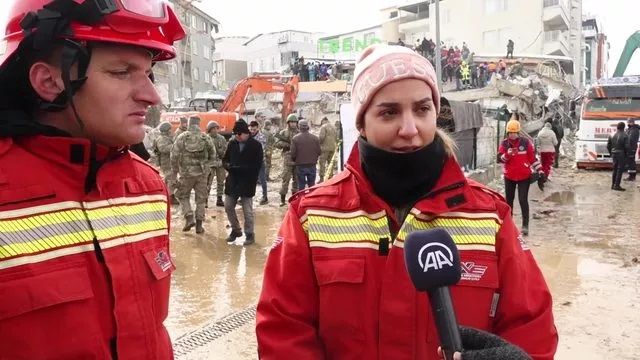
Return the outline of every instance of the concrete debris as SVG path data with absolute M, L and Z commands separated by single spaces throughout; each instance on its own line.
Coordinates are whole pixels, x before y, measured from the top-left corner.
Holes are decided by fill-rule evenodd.
M 451 100 L 479 103 L 486 114 L 494 114 L 505 106 L 511 113 L 518 112 L 526 132 L 537 132 L 542 126 L 546 119 L 561 119 L 566 128 L 575 129 L 575 111 L 576 101 L 580 96 L 579 90 L 561 76 L 549 71 L 548 66 L 539 66 L 535 68 L 514 74 L 513 67 L 508 75 L 494 74 L 486 87 L 458 91 L 445 89 L 444 96 Z M 531 129 L 527 129 L 527 123 L 531 123 Z

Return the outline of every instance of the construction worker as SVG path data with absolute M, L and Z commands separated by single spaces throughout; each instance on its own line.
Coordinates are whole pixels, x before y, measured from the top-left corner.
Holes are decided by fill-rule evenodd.
M 461 78 L 462 84 L 462 89 L 466 89 L 470 87 L 470 80 L 471 74 L 469 66 L 467 62 L 466 61 L 462 61 L 460 67 Z
M 154 139 L 152 146 L 153 152 L 155 155 L 157 163 L 160 168 L 171 199 L 171 203 L 178 202 L 174 195 L 175 187 L 175 180 L 171 166 L 170 158 L 174 140 L 171 134 L 171 124 L 168 122 L 163 122 L 158 127 L 160 134 L 156 137 Z
M 175 130 L 174 137 L 175 138 L 179 137 L 177 136 L 184 132 L 187 131 L 188 127 L 188 119 L 185 117 L 181 117 L 179 127 Z
M 272 165 L 272 156 L 274 147 L 276 140 L 273 132 L 272 131 L 272 122 L 269 120 L 265 120 L 261 133 L 265 136 L 267 140 L 264 149 L 265 173 L 266 177 L 268 181 L 274 180 L 270 176 L 271 169 Z
M 227 141 L 223 136 L 218 133 L 220 126 L 216 121 L 210 121 L 207 125 L 207 132 L 213 142 L 216 152 L 216 156 L 212 162 L 212 166 L 207 183 L 207 200 L 209 196 L 213 182 L 214 176 L 216 181 L 216 206 L 220 207 L 224 207 L 224 203 L 223 199 L 224 193 L 224 184 L 226 173 L 222 163 L 222 159 L 227 147 Z
M 320 141 L 321 149 L 321 154 L 319 160 L 319 173 L 320 182 L 323 182 L 327 175 L 326 172 L 329 165 L 334 155 L 338 141 L 338 135 L 337 130 L 329 121 L 327 117 L 322 118 L 320 131 L 318 137 Z
M 298 191 L 298 187 L 296 178 L 295 165 L 290 156 L 290 151 L 292 139 L 298 132 L 298 117 L 294 114 L 290 114 L 286 120 L 287 127 L 276 135 L 276 142 L 275 147 L 282 150 L 283 166 L 282 179 L 282 183 L 280 191 L 281 206 L 286 206 L 286 196 L 288 192 L 290 181 L 291 183 L 292 195 Z
M 200 126 L 200 118 L 192 116 L 189 120 L 189 126 L 187 131 L 180 134 L 175 140 L 171 153 L 171 165 L 174 176 L 178 179 L 177 183 L 176 196 L 180 202 L 182 213 L 185 219 L 185 223 L 182 231 L 187 232 L 195 226 L 197 235 L 204 233 L 203 223 L 205 215 L 205 207 L 208 196 L 207 186 L 209 174 L 214 163 L 218 159 L 215 147 L 210 137 L 202 133 Z M 196 206 L 195 217 L 190 202 L 190 194 L 194 189 Z
M 156 168 L 129 152 L 128 145 L 141 143 L 145 134 L 143 123 L 148 108 L 162 101 L 152 82 L 153 63 L 175 58 L 174 42 L 184 38 L 184 31 L 171 7 L 160 1 L 139 0 L 119 1 L 3 0 L 7 21 L 0 48 L 0 134 L 2 189 L 0 210 L 0 359 L 172 359 L 173 355 L 170 337 L 163 323 L 167 316 L 171 278 L 174 267 L 169 250 L 169 214 L 166 188 Z

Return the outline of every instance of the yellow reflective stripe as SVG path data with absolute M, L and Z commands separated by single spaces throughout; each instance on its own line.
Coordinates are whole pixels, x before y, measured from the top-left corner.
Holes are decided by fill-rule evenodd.
M 343 233 L 336 233 L 330 234 L 318 232 L 310 233 L 309 237 L 311 241 L 319 241 L 335 243 L 338 242 L 366 242 L 379 243 L 380 234 L 369 232 Z
M 476 217 L 468 218 L 445 218 L 437 217 L 427 221 L 419 219 L 421 216 L 411 212 L 399 232 L 397 238 L 402 241 L 411 233 L 418 230 L 425 230 L 433 228 L 442 228 L 448 231 L 456 244 L 474 244 L 495 245 L 495 237 L 499 229 L 498 223 L 493 219 L 481 219 Z M 464 215 L 462 212 L 457 214 Z
M 103 208 L 94 208 L 87 211 L 86 217 L 82 210 L 76 209 L 66 210 L 10 220 L 0 216 L 0 234 L 0 259 L 28 254 L 32 254 L 70 246 L 75 246 L 91 241 L 94 235 L 99 240 L 105 240 L 129 236 L 134 236 L 139 234 L 167 229 L 166 212 L 167 206 L 166 202 L 159 201 L 148 203 L 126 204 Z M 94 232 L 91 232 L 87 218 L 91 222 Z
M 19 254 L 31 254 L 55 248 L 67 246 L 91 241 L 92 237 L 90 230 L 82 233 L 76 233 L 72 235 L 82 235 L 86 240 L 75 242 L 70 241 L 69 234 L 59 235 L 41 239 L 34 240 L 29 242 L 12 244 L 0 247 L 1 250 L 8 251 L 13 251 Z M 50 242 L 59 243 L 65 244 L 61 246 L 50 246 Z
M 380 238 L 388 235 L 387 223 L 386 217 L 374 219 L 370 214 L 361 214 L 350 218 L 342 216 L 334 217 L 315 215 L 308 215 L 306 223 L 306 229 L 310 241 L 318 241 L 331 243 L 344 242 L 367 242 L 378 243 Z

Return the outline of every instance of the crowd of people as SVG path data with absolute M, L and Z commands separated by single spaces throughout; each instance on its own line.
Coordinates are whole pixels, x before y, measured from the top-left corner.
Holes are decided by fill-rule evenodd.
M 246 239 L 243 245 L 251 245 L 256 241 L 253 226 L 253 201 L 257 184 L 261 190 L 260 206 L 268 204 L 268 183 L 271 179 L 273 151 L 281 150 L 283 160 L 281 178 L 280 205 L 285 207 L 291 181 L 291 195 L 299 190 L 314 186 L 319 175 L 319 182 L 332 175 L 335 166 L 332 162 L 339 139 L 339 131 L 326 117 L 322 119 L 318 137 L 310 132 L 310 123 L 292 113 L 286 120 L 286 127 L 279 132 L 263 114 L 259 113 L 248 124 L 242 119 L 235 124 L 230 142 L 219 133 L 220 125 L 213 120 L 206 125 L 206 133 L 202 133 L 199 117 L 181 118 L 180 125 L 172 135 L 170 122 L 163 122 L 157 128 L 159 133 L 151 141 L 152 162 L 160 168 L 173 203 L 180 205 L 184 221 L 183 231 L 189 231 L 194 227 L 197 234 L 204 233 L 203 223 L 210 193 L 215 179 L 216 185 L 216 206 L 224 207 L 232 229 L 227 241 L 234 242 L 243 235 L 235 211 L 238 200 L 242 206 L 245 221 L 244 232 Z M 195 192 L 195 213 L 192 208 L 190 198 Z
M 294 75 L 298 75 L 300 77 L 300 81 L 306 82 L 323 81 L 338 77 L 338 63 L 330 64 L 326 64 L 325 62 L 313 61 L 306 62 L 303 56 L 297 59 L 296 59 L 290 70 Z

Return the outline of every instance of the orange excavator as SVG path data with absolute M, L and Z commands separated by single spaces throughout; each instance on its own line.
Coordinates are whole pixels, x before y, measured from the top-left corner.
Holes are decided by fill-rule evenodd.
M 236 120 L 240 118 L 245 112 L 245 103 L 247 98 L 250 94 L 267 93 L 283 93 L 282 115 L 282 119 L 286 119 L 288 115 L 292 113 L 294 108 L 299 89 L 299 80 L 298 76 L 287 76 L 276 74 L 260 74 L 243 79 L 237 82 L 233 87 L 218 111 L 198 112 L 199 111 L 177 112 L 166 112 L 161 115 L 161 121 L 169 121 L 174 129 L 178 127 L 180 123 L 180 118 L 188 118 L 196 116 L 200 118 L 201 129 L 206 132 L 206 126 L 209 121 L 216 121 L 220 126 L 220 134 L 229 136 Z

